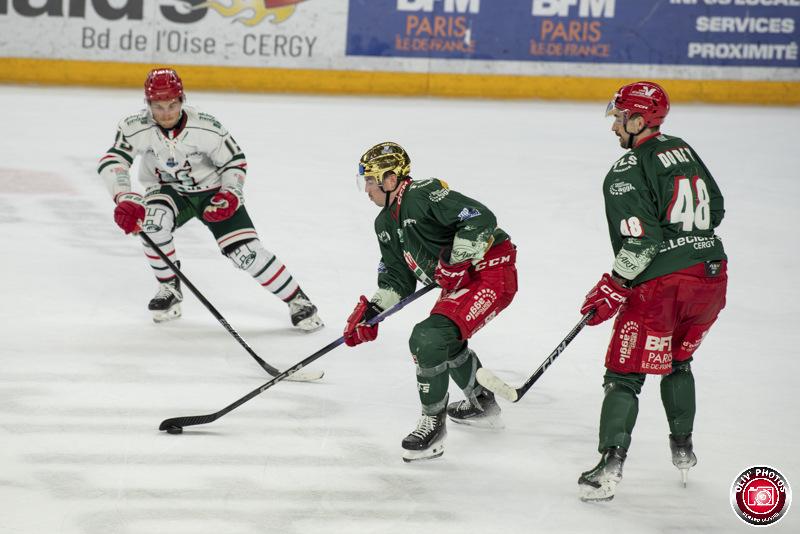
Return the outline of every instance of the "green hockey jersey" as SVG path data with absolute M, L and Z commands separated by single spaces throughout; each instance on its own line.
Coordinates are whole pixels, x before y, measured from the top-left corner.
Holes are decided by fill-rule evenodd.
M 456 263 L 470 259 L 476 261 L 482 258 L 490 243 L 497 244 L 508 239 L 508 235 L 497 226 L 496 217 L 486 206 L 464 195 L 449 189 L 447 184 L 437 179 L 417 181 L 407 180 L 402 183 L 396 199 L 389 207 L 382 209 L 376 218 L 374 227 L 379 243 L 381 258 L 378 268 L 378 290 L 371 300 L 385 310 L 414 291 L 417 281 L 427 284 L 432 283 L 439 256 L 444 251 L 450 250 L 449 262 Z
M 603 188 L 608 226 L 615 259 L 613 269 L 622 277 L 634 281 L 632 285 L 706 261 L 726 259 L 722 242 L 714 231 L 724 217 L 723 196 L 710 172 L 692 148 L 680 138 L 658 133 L 631 150 L 615 162 L 604 181 Z

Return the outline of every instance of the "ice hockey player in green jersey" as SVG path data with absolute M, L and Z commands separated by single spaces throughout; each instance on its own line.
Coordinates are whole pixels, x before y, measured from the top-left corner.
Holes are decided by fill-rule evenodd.
M 611 129 L 627 152 L 613 164 L 603 184 L 607 220 L 614 256 L 612 272 L 605 274 L 587 295 L 580 313 L 595 312 L 588 324 L 595 325 L 617 315 L 605 360 L 604 397 L 600 418 L 599 441 L 600 462 L 578 478 L 580 496 L 583 501 L 611 500 L 621 477 L 638 411 L 638 396 L 648 374 L 661 375 L 661 397 L 670 430 L 669 443 L 673 461 L 686 485 L 688 470 L 698 462 L 691 442 L 695 412 L 695 387 L 690 361 L 725 305 L 727 282 L 727 259 L 721 240 L 715 233 L 724 216 L 723 197 L 715 180 L 694 149 L 683 140 L 659 131 L 669 109 L 669 99 L 664 89 L 654 82 L 641 81 L 621 87 L 607 108 L 607 114 L 615 118 Z
M 505 232 L 497 226 L 495 215 L 484 205 L 449 188 L 445 182 L 437 179 L 414 181 L 410 175 L 410 158 L 402 147 L 392 142 L 383 142 L 367 150 L 359 161 L 359 186 L 381 210 L 374 223 L 381 256 L 378 266 L 377 289 L 371 299 L 361 296 L 345 327 L 344 334 L 346 345 L 353 346 L 376 339 L 379 325 L 368 326 L 365 322 L 412 293 L 418 282 L 425 284 L 439 283 L 441 295 L 427 318 L 415 326 L 409 339 L 409 348 L 416 365 L 417 388 L 422 407 L 417 426 L 402 442 L 404 461 L 434 458 L 443 455 L 447 414 L 453 422 L 492 428 L 501 428 L 500 409 L 491 393 L 476 382 L 476 371 L 481 365 L 476 353 L 467 345 L 470 337 L 510 304 L 517 290 L 516 249 Z M 449 377 L 464 392 L 465 400 L 448 404 Z
M 262 286 L 288 305 L 290 322 L 300 330 L 311 332 L 323 326 L 316 307 L 305 294 L 297 281 L 276 255 L 263 246 L 245 206 L 243 191 L 247 169 L 245 155 L 233 137 L 215 117 L 186 105 L 182 80 L 173 69 L 153 69 L 147 77 L 144 86 L 147 109 L 120 121 L 113 146 L 101 158 L 98 169 L 116 205 L 114 213 L 115 222 L 126 233 L 145 232 L 173 263 L 178 264 L 173 233 L 192 218 L 201 221 L 215 238 L 220 251 L 238 268 L 248 273 Z M 163 260 L 143 241 L 145 255 L 160 286 L 148 307 L 156 323 L 180 318 L 182 296 L 180 281 Z M 139 181 L 145 189 L 144 195 L 133 190 L 129 173 L 136 157 L 140 158 Z

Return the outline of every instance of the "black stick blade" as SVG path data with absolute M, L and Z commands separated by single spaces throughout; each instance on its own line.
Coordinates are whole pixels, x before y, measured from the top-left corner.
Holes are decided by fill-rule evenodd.
M 187 426 L 191 426 L 207 424 L 213 422 L 218 418 L 218 414 L 210 414 L 208 415 L 177 417 L 164 420 L 159 426 L 159 430 L 164 431 L 168 431 L 172 428 L 182 428 Z

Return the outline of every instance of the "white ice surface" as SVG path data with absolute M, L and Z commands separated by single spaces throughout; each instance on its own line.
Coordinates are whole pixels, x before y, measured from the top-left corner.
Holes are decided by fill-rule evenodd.
M 800 163 L 800 109 L 675 105 L 664 130 L 684 137 L 704 158 L 725 193 L 727 216 L 720 230 L 730 257 L 729 304 L 699 352 L 694 367 L 698 393 L 695 445 L 699 460 L 685 490 L 669 458 L 666 424 L 655 377 L 644 386 L 634 440 L 616 500 L 598 506 L 578 502 L 576 481 L 580 472 L 594 465 L 604 356 L 611 324 L 585 329 L 519 404 L 503 403 L 506 430 L 494 433 L 451 425 L 444 457 L 408 465 L 401 461 L 400 440 L 414 427 L 419 409 L 407 339 L 413 324 L 425 317 L 435 295 L 429 295 L 386 321 L 375 344 L 334 350 L 311 366 L 328 373 L 320 384 L 282 382 L 214 423 L 174 436 L 156 430 L 165 417 L 213 413 L 270 379 L 187 290 L 182 320 L 155 326 L 145 306 L 157 288 L 136 239 L 124 236 L 113 223 L 111 200 L 95 171 L 99 156 L 111 145 L 118 119 L 142 107 L 139 91 L 40 88 L 0 86 L 0 244 L 0 534 L 474 533 L 496 531 L 582 533 L 721 533 L 753 531 L 733 515 L 729 502 L 730 483 L 748 465 L 771 464 L 800 489 L 798 375 Z M 486 365 L 515 385 L 523 382 L 576 322 L 583 295 L 612 264 L 599 184 L 621 151 L 599 104 L 306 97 L 190 93 L 190 102 L 214 114 L 229 127 L 249 158 L 246 203 L 267 248 L 278 254 L 319 307 L 328 328 L 308 336 L 290 329 L 285 306 L 222 258 L 203 226 L 194 221 L 178 232 L 176 242 L 185 273 L 264 360 L 283 369 L 336 339 L 359 294 L 372 292 L 378 254 L 372 223 L 376 208 L 354 186 L 355 163 L 364 149 L 381 140 L 394 139 L 409 149 L 416 178 L 436 176 L 491 207 L 519 247 L 520 292 L 511 307 L 476 336 L 472 344 Z M 800 503 L 769 532 L 800 532 Z

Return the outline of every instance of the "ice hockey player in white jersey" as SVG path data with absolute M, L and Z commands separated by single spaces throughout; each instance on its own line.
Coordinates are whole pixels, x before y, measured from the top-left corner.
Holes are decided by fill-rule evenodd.
M 243 189 L 247 168 L 245 156 L 229 132 L 212 116 L 186 105 L 182 81 L 173 69 L 153 69 L 147 77 L 144 86 L 147 109 L 123 119 L 119 124 L 114 144 L 100 160 L 98 170 L 116 204 L 114 219 L 126 234 L 144 231 L 174 264 L 179 265 L 173 235 L 175 230 L 193 218 L 199 219 L 213 234 L 221 251 L 239 268 L 247 272 L 261 285 L 288 304 L 292 324 L 303 331 L 314 331 L 324 326 L 315 307 L 277 256 L 262 245 L 244 204 Z M 143 242 L 145 255 L 160 285 L 158 292 L 149 304 L 155 322 L 161 322 L 180 317 L 182 296 L 179 280 L 157 253 Z M 145 191 L 144 196 L 132 190 L 129 169 L 138 155 L 140 159 L 139 179 Z

